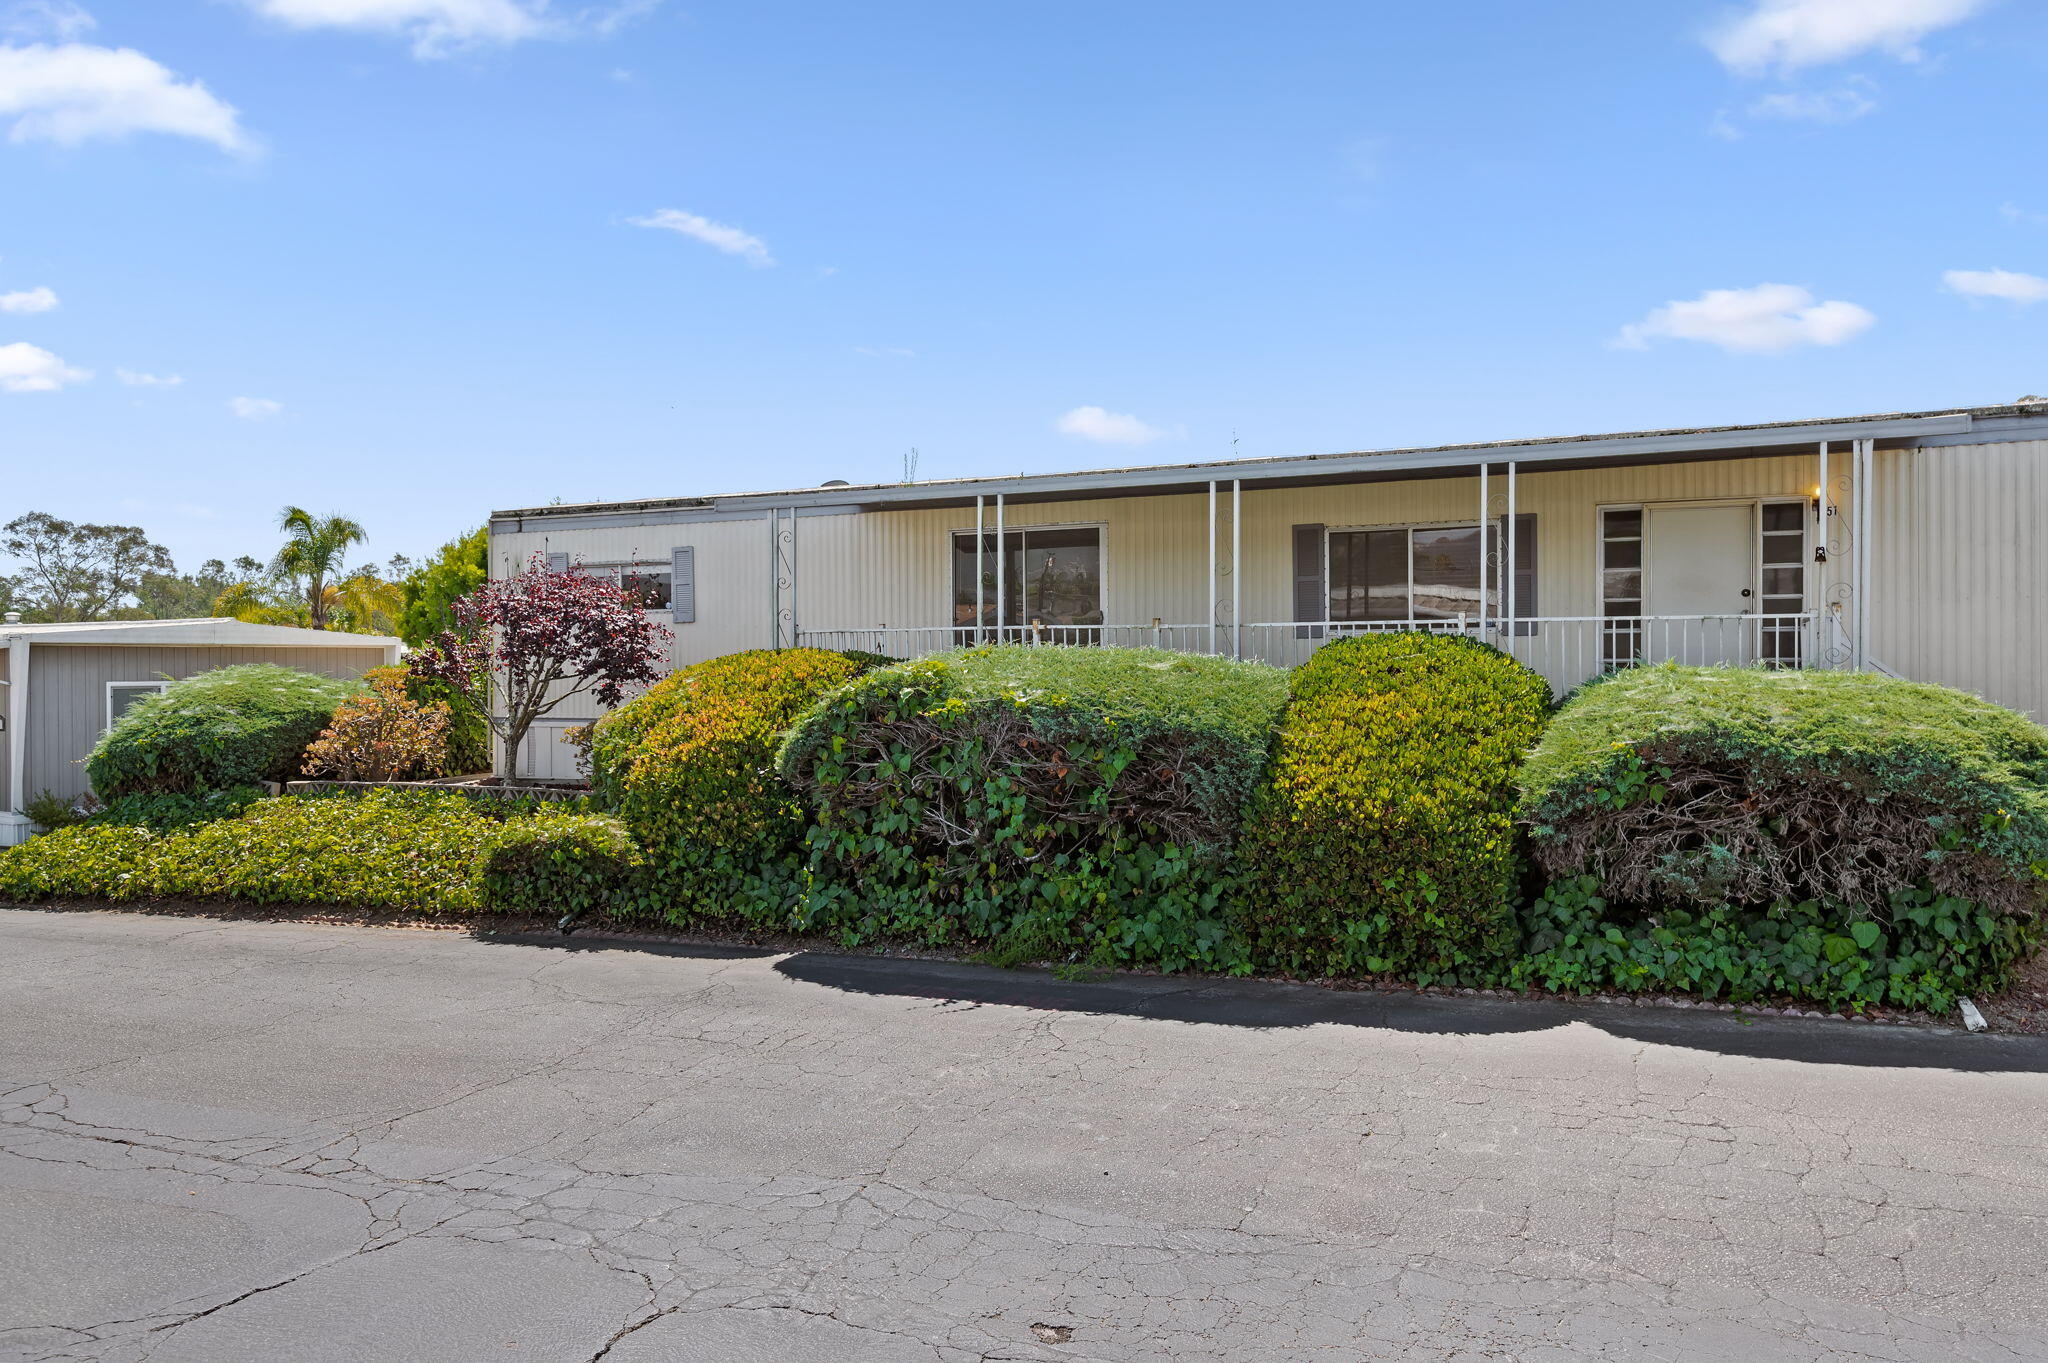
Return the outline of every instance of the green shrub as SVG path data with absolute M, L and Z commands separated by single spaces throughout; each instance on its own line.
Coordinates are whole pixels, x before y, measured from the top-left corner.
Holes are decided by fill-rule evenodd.
M 820 703 L 789 733 L 778 761 L 783 777 L 810 797 L 818 819 L 810 834 L 813 878 L 795 926 L 826 929 L 848 944 L 882 938 L 1017 943 L 1103 962 L 1241 970 L 1247 963 L 1222 914 L 1229 858 L 1247 796 L 1259 780 L 1286 691 L 1286 674 L 1263 665 L 1144 649 L 1008 646 L 965 650 L 873 671 Z
M 2002 913 L 2037 914 L 2048 895 L 2048 731 L 2023 716 L 1958 691 L 1865 673 L 1662 666 L 1631 669 L 1583 692 L 1562 709 L 1524 770 L 1520 813 L 1530 826 L 1535 857 L 1555 880 L 1593 875 L 1610 904 L 1711 909 L 1730 903 L 1755 909 L 1808 900 L 1884 920 L 1891 896 L 1919 889 Z
M 1610 909 L 1591 875 L 1553 883 L 1525 915 L 1526 956 L 1515 964 L 1511 979 L 1517 985 L 1569 991 L 1686 992 L 1741 1002 L 1781 995 L 1857 1011 L 1876 1005 L 1946 1013 L 1960 994 L 2000 989 L 2041 937 L 2037 920 L 1987 911 L 1969 902 L 1921 888 L 1889 894 L 1879 923 L 1875 917 L 1848 917 L 1807 900 L 1758 913 L 1733 906 L 1668 910 L 1652 915 Z
M 671 917 L 732 917 L 767 923 L 780 922 L 798 891 L 807 814 L 799 796 L 773 772 L 775 750 L 784 732 L 819 697 L 856 677 L 867 664 L 836 652 L 801 648 L 742 652 L 683 668 L 595 724 L 590 747 L 594 805 L 617 814 L 646 854 L 655 890 Z
M 201 673 L 172 684 L 160 695 L 135 702 L 99 741 L 86 759 L 87 774 L 101 799 L 110 801 L 127 794 L 200 791 L 295 778 L 305 749 L 327 725 L 337 705 L 359 689 L 359 683 L 328 678 L 269 664 L 243 664 Z
M 1550 692 L 1540 676 L 1490 646 L 1461 637 L 1402 632 L 1355 637 L 1326 644 L 1296 671 L 1269 778 L 1251 805 L 1240 853 L 1246 883 L 1235 909 L 1260 963 L 1303 974 L 1396 973 L 1424 982 L 1490 976 L 1513 950 L 1519 869 L 1512 818 L 1516 767 L 1545 726 Z
M 239 817 L 250 805 L 263 798 L 262 790 L 253 786 L 238 786 L 223 790 L 212 790 L 197 794 L 180 793 L 138 794 L 119 797 L 89 817 L 91 823 L 143 826 L 162 832 L 223 818 Z
M 80 807 L 80 799 L 61 797 L 46 789 L 22 805 L 20 812 L 34 824 L 45 830 L 53 830 L 84 822 L 89 816 L 87 810 Z
M 153 896 L 150 873 L 162 834 L 144 825 L 85 823 L 58 828 L 0 853 L 0 900 L 30 903 L 67 899 L 126 900 Z
M 494 910 L 576 919 L 592 913 L 615 913 L 628 908 L 639 885 L 639 852 L 622 822 L 604 816 L 561 814 L 530 817 L 507 822 L 483 855 L 478 872 L 482 903 Z
M 178 898 L 270 904 L 328 904 L 437 913 L 470 913 L 480 906 L 477 884 L 482 859 L 504 833 L 506 813 L 484 802 L 428 792 L 379 791 L 350 795 L 265 799 L 250 804 L 238 814 L 161 830 L 142 824 L 96 822 L 53 832 L 0 854 L 0 896 L 21 902 L 60 898 Z

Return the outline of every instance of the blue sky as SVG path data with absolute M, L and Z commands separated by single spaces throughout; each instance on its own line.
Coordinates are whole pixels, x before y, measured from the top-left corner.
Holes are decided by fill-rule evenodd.
M 371 554 L 422 553 L 502 506 L 896 478 L 912 446 L 923 478 L 1978 404 L 2048 391 L 2048 7 L 2031 0 L 1587 0 L 1372 4 L 845 4 L 451 0 L 0 0 L 0 519 L 28 510 L 144 525 L 186 565 L 269 546 L 280 503 L 347 511 L 372 528 Z

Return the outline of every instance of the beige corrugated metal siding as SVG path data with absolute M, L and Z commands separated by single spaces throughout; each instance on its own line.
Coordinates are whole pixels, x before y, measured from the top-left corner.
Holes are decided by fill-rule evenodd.
M 1873 661 L 1903 675 L 1962 688 L 2042 718 L 2048 717 L 2048 600 L 2048 543 L 2041 528 L 2048 523 L 2048 440 L 1877 452 L 1869 655 Z
M 2048 557 L 2035 530 L 2048 513 L 2048 441 L 1879 453 L 1871 656 L 1902 673 L 1957 685 L 2039 713 L 2048 647 L 2038 616 Z M 1811 497 L 1818 483 L 1818 457 L 1799 455 L 1528 473 L 1519 477 L 1517 510 L 1537 516 L 1537 613 L 1547 617 L 1598 615 L 1598 509 L 1604 505 Z M 949 536 L 973 528 L 974 511 L 966 508 L 806 516 L 799 523 L 796 584 L 797 621 L 804 631 L 943 627 L 951 622 Z M 695 544 L 699 589 L 697 624 L 676 627 L 677 665 L 771 642 L 768 521 L 758 519 L 500 535 L 494 541 L 494 566 L 501 572 L 532 551 L 566 552 L 583 561 L 665 560 L 672 544 Z M 1005 525 L 1094 524 L 1103 527 L 1105 615 L 1110 625 L 1206 624 L 1208 500 L 1202 493 L 1030 503 L 1006 508 Z M 1292 620 L 1292 526 L 1317 523 L 1334 528 L 1471 522 L 1477 514 L 1477 476 L 1244 492 L 1243 618 L 1248 625 Z M 1831 456 L 1834 555 L 1826 567 L 1808 569 L 1808 606 L 1846 603 L 1850 545 L 1849 451 L 1844 442 Z M 1228 620 L 1231 498 L 1226 483 L 1218 496 L 1219 611 Z M 1496 472 L 1490 486 L 1494 514 L 1505 511 L 1505 478 Z
M 242 663 L 273 663 L 323 675 L 353 677 L 385 661 L 382 648 L 244 648 L 105 646 L 36 643 L 30 649 L 29 709 L 24 786 L 27 799 L 47 790 L 68 798 L 83 793 L 88 787 L 81 761 L 101 735 L 105 720 L 106 689 L 108 682 L 178 679 L 218 667 Z

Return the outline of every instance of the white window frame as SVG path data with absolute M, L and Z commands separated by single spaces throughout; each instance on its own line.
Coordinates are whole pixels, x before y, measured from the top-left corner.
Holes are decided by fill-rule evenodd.
M 622 570 L 649 570 L 658 571 L 670 577 L 670 602 L 667 607 L 643 609 L 643 615 L 673 615 L 675 585 L 673 578 L 673 558 L 666 560 L 653 560 L 571 561 L 570 570 L 583 572 L 592 576 L 608 576 L 615 586 L 621 585 Z
M 1098 606 L 1104 622 L 1099 626 L 1048 626 L 1048 628 L 1107 629 L 1113 627 L 1108 608 L 1112 595 L 1111 577 L 1112 565 L 1110 526 L 1106 521 L 1076 522 L 1019 523 L 1005 519 L 1002 533 L 1093 529 L 1097 532 L 1100 562 Z M 957 537 L 975 535 L 975 527 L 962 525 L 948 530 L 945 542 L 944 591 L 938 618 L 950 619 L 954 608 L 953 563 L 954 543 Z M 1029 627 L 1029 618 L 1021 621 L 1005 621 L 1005 628 Z M 989 523 L 981 529 L 987 537 L 996 533 L 992 514 Z M 944 628 L 972 632 L 974 625 L 961 626 L 948 623 Z
M 1339 621 L 1333 618 L 1330 558 L 1330 541 L 1334 535 L 1373 532 L 1407 532 L 1409 539 L 1406 555 L 1408 615 L 1402 621 L 1414 621 L 1414 593 L 1415 589 L 1413 535 L 1417 530 L 1435 530 L 1480 528 L 1476 520 L 1454 519 L 1397 523 L 1325 526 L 1323 536 L 1321 577 L 1324 585 L 1323 608 L 1326 623 L 1333 626 L 1395 623 L 1368 621 Z M 1483 597 L 1486 587 L 1486 556 L 1489 546 L 1485 530 L 1491 530 L 1495 544 L 1505 553 L 1505 516 L 1490 518 L 1482 532 L 1480 589 Z M 1497 581 L 1492 584 L 1494 597 L 1491 607 L 1498 607 L 1503 585 Z
M 139 680 L 118 680 L 106 682 L 104 688 L 102 733 L 112 729 L 114 722 L 113 694 L 117 688 L 134 689 L 147 689 L 161 694 L 170 687 L 172 681 L 161 679 L 143 679 Z

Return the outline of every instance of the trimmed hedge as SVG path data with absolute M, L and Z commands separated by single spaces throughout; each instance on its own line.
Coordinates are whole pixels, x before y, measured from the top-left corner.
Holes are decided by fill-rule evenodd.
M 1555 879 L 1596 876 L 1602 895 L 1613 903 L 1710 909 L 1729 902 L 1756 907 L 1812 900 L 1882 917 L 1889 896 L 1920 887 L 2004 913 L 2038 914 L 2048 901 L 2048 730 L 2014 712 L 1958 691 L 1866 673 L 1659 666 L 1629 669 L 1581 693 L 1562 709 L 1525 769 L 1521 807 L 1538 861 Z
M 785 731 L 820 697 L 855 678 L 873 662 L 871 656 L 798 648 L 741 652 L 683 668 L 595 724 L 591 743 L 592 803 L 620 817 L 649 862 L 651 902 L 640 907 L 678 919 L 732 917 L 776 926 L 800 889 L 807 812 L 800 797 L 773 772 L 776 749 Z
M 1999 987 L 2040 940 L 2039 922 L 2025 917 L 1987 912 L 1970 901 L 1919 888 L 1889 894 L 1880 915 L 1851 917 L 1807 901 L 1758 912 L 1735 906 L 1641 914 L 1611 907 L 1598 893 L 1599 879 L 1590 875 L 1553 883 L 1525 915 L 1525 952 L 1510 972 L 1514 984 L 1566 991 L 1687 992 L 1742 1002 L 1784 994 L 1855 1012 L 1876 1004 L 1946 1013 L 1961 994 Z
M 886 938 L 1030 944 L 1036 953 L 1175 968 L 1246 969 L 1249 964 L 1221 909 L 1244 800 L 1258 783 L 1286 692 L 1286 674 L 1265 665 L 1146 649 L 1002 645 L 964 650 L 874 671 L 821 702 L 792 729 L 778 758 L 780 773 L 813 802 L 812 882 L 793 926 L 827 930 L 848 944 Z
M 483 902 L 495 910 L 560 916 L 566 923 L 594 912 L 614 912 L 625 906 L 637 885 L 640 854 L 622 822 L 605 816 L 574 814 L 530 817 L 511 821 L 492 839 L 477 868 L 479 888 Z
M 1550 693 L 1542 677 L 1490 646 L 1463 637 L 1403 632 L 1359 636 L 1326 644 L 1295 672 L 1269 778 L 1250 807 L 1240 857 L 1247 878 L 1235 912 L 1261 963 L 1304 975 L 1397 973 L 1424 983 L 1490 976 L 1514 953 L 1519 865 L 1513 819 L 1516 769 L 1546 723 Z
M 98 797 L 110 802 L 124 795 L 214 790 L 266 781 L 287 781 L 298 775 L 305 748 L 326 728 L 338 704 L 362 689 L 359 682 L 334 679 L 271 664 L 243 664 L 207 671 L 173 683 L 161 695 L 138 700 L 98 742 L 86 759 L 87 774 Z
M 70 898 L 226 900 L 262 904 L 332 904 L 433 913 L 468 913 L 489 906 L 479 887 L 485 857 L 519 825 L 574 817 L 546 806 L 506 818 L 501 807 L 424 792 L 373 791 L 358 795 L 309 796 L 259 800 L 225 817 L 158 828 L 142 823 L 90 822 L 53 832 L 0 854 L 0 898 L 25 902 Z

